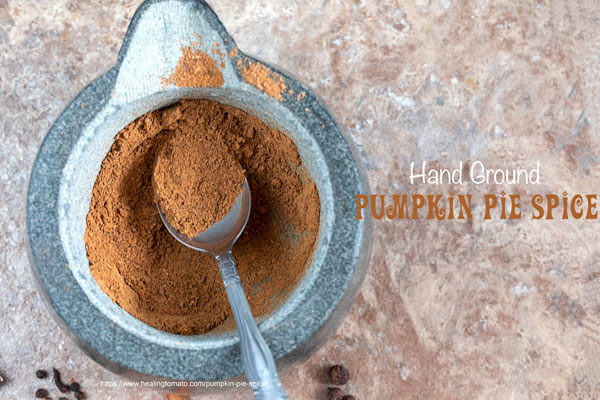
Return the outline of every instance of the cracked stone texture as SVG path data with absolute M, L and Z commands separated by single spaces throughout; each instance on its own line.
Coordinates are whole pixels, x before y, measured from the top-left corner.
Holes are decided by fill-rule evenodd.
M 472 193 L 475 199 L 488 192 L 519 193 L 525 200 L 535 193 L 597 193 L 600 183 L 599 88 L 600 13 L 594 0 L 552 0 L 487 2 L 406 0 L 394 1 L 265 1 L 231 2 L 212 0 L 211 4 L 242 50 L 289 70 L 323 97 L 358 146 L 374 193 Z M 353 375 L 345 390 L 360 399 L 519 399 L 600 398 L 600 232 L 597 221 L 483 220 L 481 207 L 475 208 L 472 221 L 377 221 L 371 266 L 355 305 L 331 341 L 308 359 L 280 374 L 291 399 L 325 399 L 324 367 L 332 363 L 346 363 Z M 45 2 L 0 0 L 0 187 L 4 196 L 0 206 L 0 289 L 1 309 L 0 372 L 7 381 L 0 389 L 0 399 L 24 399 L 40 386 L 34 375 L 35 368 L 59 366 L 66 377 L 77 377 L 91 399 L 164 399 L 154 390 L 101 388 L 100 380 L 119 380 L 85 356 L 58 328 L 43 308 L 30 275 L 25 249 L 24 199 L 29 171 L 41 140 L 62 109 L 86 84 L 113 65 L 127 25 L 140 1 L 65 1 Z M 533 167 L 540 160 L 541 185 L 408 185 L 409 162 L 427 160 L 437 167 L 454 167 L 461 161 L 481 160 L 491 168 Z M 206 398 L 251 398 L 248 391 Z

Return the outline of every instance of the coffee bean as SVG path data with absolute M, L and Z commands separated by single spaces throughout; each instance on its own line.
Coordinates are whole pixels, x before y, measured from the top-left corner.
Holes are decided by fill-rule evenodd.
M 80 391 L 80 387 L 79 383 L 75 382 L 73 382 L 72 384 L 71 382 L 70 388 L 72 392 L 78 392 Z
M 347 383 L 350 377 L 350 373 L 344 366 L 340 365 L 333 365 L 329 371 L 329 375 L 330 383 L 336 385 L 343 385 Z
M 47 377 L 47 372 L 44 370 L 37 370 L 36 373 L 36 377 L 39 379 L 43 379 Z
M 328 400 L 343 400 L 344 395 L 342 390 L 338 388 L 329 388 L 328 391 Z
M 45 389 L 44 389 L 41 388 L 36 390 L 35 395 L 36 398 L 40 398 L 45 399 L 48 395 L 48 391 Z

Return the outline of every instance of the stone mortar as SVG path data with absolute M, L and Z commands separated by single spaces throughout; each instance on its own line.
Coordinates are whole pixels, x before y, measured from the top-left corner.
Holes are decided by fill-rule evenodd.
M 294 94 L 285 93 L 282 101 L 277 101 L 244 81 L 237 64 L 239 58 L 260 62 L 240 51 L 210 7 L 202 0 L 150 0 L 142 4 L 134 15 L 120 51 L 116 65 L 81 91 L 55 122 L 42 143 L 31 174 L 27 199 L 28 248 L 32 270 L 40 293 L 50 312 L 59 324 L 89 356 L 111 371 L 131 379 L 148 380 L 164 379 L 194 381 L 244 379 L 236 331 L 217 334 L 182 336 L 160 331 L 136 319 L 115 304 L 100 289 L 91 276 L 83 238 L 93 185 L 102 162 L 120 129 L 147 112 L 164 107 L 184 98 L 210 99 L 243 109 L 285 132 L 295 143 L 319 191 L 322 212 L 318 243 L 306 276 L 283 304 L 260 322 L 259 326 L 281 369 L 308 355 L 326 341 L 349 310 L 365 274 L 370 254 L 372 231 L 371 220 L 355 220 L 354 193 L 369 193 L 366 175 L 354 148 L 321 101 L 305 86 L 280 69 L 264 63 L 266 67 L 282 76 L 286 85 Z M 224 54 L 225 66 L 222 70 L 225 82 L 221 88 L 165 88 L 162 80 L 173 72 L 183 46 L 192 45 L 208 53 L 218 43 Z M 207 388 L 195 388 L 192 392 L 208 392 Z

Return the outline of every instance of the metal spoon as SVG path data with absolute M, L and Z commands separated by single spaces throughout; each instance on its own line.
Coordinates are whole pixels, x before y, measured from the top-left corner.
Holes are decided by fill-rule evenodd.
M 218 264 L 240 337 L 241 356 L 247 378 L 253 386 L 254 398 L 262 400 L 289 399 L 283 389 L 277 373 L 273 356 L 258 328 L 253 317 L 236 268 L 231 251 L 233 246 L 245 228 L 250 214 L 251 199 L 250 190 L 246 180 L 242 187 L 242 192 L 238 197 L 234 205 L 227 215 L 208 229 L 192 239 L 179 232 L 169 224 L 158 203 L 158 211 L 161 218 L 168 231 L 181 243 L 195 250 L 207 252 L 215 256 Z

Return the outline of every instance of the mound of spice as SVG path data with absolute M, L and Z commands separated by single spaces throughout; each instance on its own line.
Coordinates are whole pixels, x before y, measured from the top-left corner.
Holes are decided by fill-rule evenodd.
M 185 132 L 208 134 L 221 143 L 245 171 L 252 195 L 251 213 L 247 226 L 233 250 L 241 279 L 255 317 L 267 315 L 283 302 L 304 275 L 318 235 L 320 204 L 317 189 L 304 166 L 294 143 L 284 134 L 241 110 L 209 100 L 186 100 L 164 109 L 150 112 L 125 127 L 118 135 L 103 163 L 94 185 L 84 238 L 90 263 L 90 272 L 102 290 L 130 314 L 159 329 L 179 334 L 200 334 L 215 330 L 233 329 L 235 325 L 215 260 L 210 255 L 189 249 L 178 242 L 166 230 L 158 214 L 154 199 L 153 174 L 156 157 L 172 139 Z
M 182 54 L 172 75 L 162 81 L 164 85 L 174 84 L 179 87 L 221 87 L 224 82 L 223 76 L 217 65 L 217 61 L 206 53 L 192 47 L 182 47 Z
M 216 131 L 214 126 L 203 130 L 195 129 L 187 124 L 174 130 L 163 143 L 157 154 L 153 177 L 153 185 L 155 198 L 167 220 L 175 229 L 189 237 L 194 237 L 225 217 L 231 209 L 242 190 L 242 185 L 245 179 L 245 172 L 238 163 L 233 154 L 229 152 L 222 136 Z

